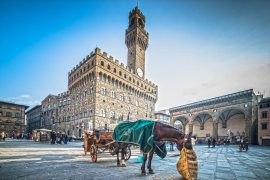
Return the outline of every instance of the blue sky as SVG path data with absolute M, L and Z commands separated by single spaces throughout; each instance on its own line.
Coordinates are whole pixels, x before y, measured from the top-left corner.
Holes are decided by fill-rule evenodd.
M 146 77 L 151 80 L 159 86 L 159 98 L 156 109 L 170 108 L 179 105 L 252 88 L 257 92 L 263 92 L 266 96 L 270 96 L 270 10 L 270 1 L 230 0 L 140 0 L 139 7 L 146 17 L 146 29 L 149 33 L 149 46 L 146 52 Z M 0 89 L 0 99 L 22 103 L 33 106 L 38 103 L 49 94 L 57 94 L 67 90 L 67 73 L 97 46 L 125 64 L 127 60 L 127 49 L 124 42 L 125 29 L 127 28 L 129 11 L 136 6 L 137 0 L 104 0 L 100 1 L 80 0 L 48 0 L 44 1 L 38 0 L 8 0 L 0 2 Z

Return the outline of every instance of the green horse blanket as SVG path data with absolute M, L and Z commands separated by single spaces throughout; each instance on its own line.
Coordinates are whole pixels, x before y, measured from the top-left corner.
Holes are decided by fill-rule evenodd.
M 120 142 L 130 143 L 139 145 L 140 149 L 143 153 L 148 153 L 153 147 L 155 145 L 157 146 L 155 152 L 159 157 L 163 158 L 167 155 L 165 143 L 156 144 L 156 142 L 154 145 L 154 137 L 153 132 L 155 125 L 156 122 L 151 120 L 137 120 L 139 121 L 131 122 L 125 121 L 117 125 L 114 131 L 112 138 L 117 141 Z

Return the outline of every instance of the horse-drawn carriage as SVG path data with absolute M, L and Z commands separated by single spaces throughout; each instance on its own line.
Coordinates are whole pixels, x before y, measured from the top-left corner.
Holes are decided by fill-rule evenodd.
M 117 166 L 125 166 L 125 160 L 128 160 L 131 154 L 129 145 L 132 144 L 138 145 L 140 149 L 143 153 L 143 160 L 141 168 L 141 175 L 146 175 L 146 162 L 148 159 L 147 166 L 150 175 L 154 173 L 154 172 L 151 166 L 153 155 L 155 152 L 160 158 L 165 158 L 166 154 L 166 147 L 164 141 L 169 141 L 177 143 L 177 149 L 181 152 L 179 157 L 183 156 L 182 157 L 177 165 L 177 168 L 180 174 L 186 179 L 196 179 L 198 171 L 197 158 L 195 153 L 192 147 L 190 135 L 186 135 L 182 132 L 173 127 L 159 122 L 148 120 L 138 120 L 134 122 L 124 121 L 120 123 L 115 127 L 114 131 L 103 131 L 85 132 L 84 145 L 84 149 L 85 153 L 90 152 L 91 157 L 92 161 L 96 162 L 98 153 L 101 153 L 107 150 L 112 154 L 117 154 Z M 119 159 L 119 153 L 121 153 L 121 162 Z
M 83 141 L 85 141 L 84 142 L 83 146 L 85 155 L 88 153 L 86 152 L 90 152 L 90 156 L 92 161 L 95 162 L 97 161 L 98 154 L 104 153 L 106 152 L 112 154 L 110 155 L 115 155 L 118 147 L 118 143 L 113 140 L 112 137 L 113 131 L 100 131 L 96 130 L 92 132 L 87 131 L 83 132 L 85 133 Z M 131 154 L 131 151 L 130 146 L 126 146 L 125 148 L 124 158 L 126 161 L 130 158 Z

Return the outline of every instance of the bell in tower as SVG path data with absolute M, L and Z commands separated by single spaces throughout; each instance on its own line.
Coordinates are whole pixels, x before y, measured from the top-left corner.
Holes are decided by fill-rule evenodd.
M 145 52 L 148 46 L 148 34 L 145 29 L 145 17 L 142 13 L 137 6 L 129 13 L 129 25 L 127 31 L 126 29 L 125 43 L 128 49 L 128 67 L 138 74 L 141 78 L 145 78 Z

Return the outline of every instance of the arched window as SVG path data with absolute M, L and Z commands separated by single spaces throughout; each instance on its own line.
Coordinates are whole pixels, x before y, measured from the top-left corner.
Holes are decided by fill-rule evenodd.
M 104 87 L 102 87 L 101 90 L 101 94 L 106 95 L 107 93 L 107 89 Z
M 122 72 L 120 71 L 119 70 L 119 75 L 122 76 Z
M 100 115 L 102 117 L 106 117 L 106 113 L 104 109 L 101 109 L 100 112 L 99 116 Z
M 116 98 L 116 92 L 114 91 L 111 92 L 111 97 L 114 98 Z
M 113 72 L 116 73 L 116 68 L 115 69 L 114 67 Z
M 113 111 L 110 112 L 110 117 L 111 119 L 115 119 L 115 112 Z
M 108 71 L 109 70 L 111 69 L 109 64 L 107 67 Z
M 101 61 L 101 66 L 104 66 L 104 61 Z

